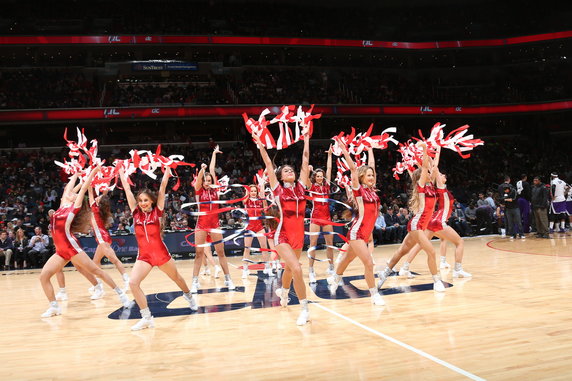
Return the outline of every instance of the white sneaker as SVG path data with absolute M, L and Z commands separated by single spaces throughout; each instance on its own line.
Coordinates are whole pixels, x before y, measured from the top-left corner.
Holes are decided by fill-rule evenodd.
M 123 291 L 122 293 L 118 295 L 120 301 L 125 308 L 128 308 L 132 307 L 134 302 L 131 301 Z
M 200 288 L 200 284 L 199 284 L 198 280 L 192 282 L 191 287 L 190 289 L 191 293 L 195 294 L 197 293 L 199 288 Z
M 61 315 L 61 310 L 59 306 L 57 307 L 50 306 L 41 316 L 42 318 L 46 318 L 54 316 Z
M 94 293 L 96 288 L 98 285 L 94 286 L 91 286 L 88 290 L 89 293 L 92 294 Z
M 440 262 L 440 269 L 446 269 L 452 267 L 446 262 Z
M 439 281 L 434 282 L 434 291 L 441 292 L 445 292 L 445 287 L 442 281 L 439 280 Z
M 316 279 L 315 272 L 311 271 L 309 273 L 309 283 L 316 283 Z
M 296 322 L 297 325 L 300 326 L 304 325 L 309 322 L 310 318 L 310 315 L 309 310 L 305 310 L 303 308 Z
M 123 290 L 125 293 L 129 291 L 130 289 L 129 284 L 129 280 L 127 279 L 128 280 L 124 280 L 124 286 Z
M 56 300 L 61 301 L 67 301 L 68 299 L 68 297 L 67 292 L 63 291 L 59 291 L 55 296 Z
M 232 280 L 228 280 L 224 282 L 225 287 L 229 287 L 227 288 L 232 291 L 233 289 L 234 291 L 236 287 L 235 286 Z
M 467 272 L 462 269 L 458 271 L 454 270 L 453 273 L 453 278 L 465 278 L 472 277 L 472 274 L 471 274 Z
M 385 302 L 383 298 L 379 293 L 375 293 L 371 298 L 372 304 L 379 306 L 381 306 L 385 305 Z
M 92 295 L 91 296 L 91 300 L 95 300 L 100 299 L 104 296 L 105 293 L 102 286 L 101 285 L 97 285 L 99 286 L 96 286 Z
M 249 271 L 247 265 L 244 269 L 243 267 L 242 275 L 242 279 L 247 279 L 249 275 Z
M 152 315 L 151 317 L 147 318 L 143 318 L 141 319 L 134 325 L 131 328 L 132 331 L 136 331 L 148 328 L 154 328 L 154 323 Z
M 188 294 L 183 294 L 184 297 L 188 302 L 191 310 L 196 311 L 198 310 L 198 306 L 196 301 L 194 297 L 192 295 L 190 296 L 186 295 Z
M 387 279 L 387 276 L 386 276 L 384 271 L 380 271 L 381 272 L 378 272 L 378 282 L 377 286 L 380 290 Z
M 289 300 L 288 295 L 289 293 L 287 289 L 279 288 L 275 290 L 276 295 L 280 298 L 280 303 L 282 307 L 287 307 Z
M 328 287 L 331 294 L 335 294 L 337 290 L 337 288 L 341 285 L 343 285 L 343 280 L 341 279 L 338 281 L 336 281 L 336 276 L 335 274 L 327 278 Z
M 214 278 L 218 279 L 219 277 L 219 275 L 222 270 L 222 268 L 218 265 L 215 266 L 214 274 Z
M 408 279 L 412 279 L 416 277 L 409 271 L 409 270 L 402 267 L 399 271 L 399 276 L 404 276 L 408 278 Z

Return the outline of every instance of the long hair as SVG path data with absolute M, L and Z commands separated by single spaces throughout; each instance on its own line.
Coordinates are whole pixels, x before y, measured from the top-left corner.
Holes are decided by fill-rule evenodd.
M 272 219 L 268 219 L 264 220 L 265 222 L 266 227 L 271 231 L 273 231 L 277 228 L 280 215 L 278 207 L 276 205 L 272 205 L 265 211 L 265 215 L 274 217 L 276 217 Z
M 87 234 L 87 233 L 91 227 L 91 209 L 88 205 L 87 201 L 84 199 L 80 209 L 73 219 L 71 224 L 70 229 L 72 233 L 80 233 Z
M 147 188 L 146 188 L 139 191 L 136 196 L 136 201 L 142 194 L 146 194 L 151 200 L 152 204 L 152 208 L 156 208 L 157 206 L 157 194 L 149 189 Z M 165 218 L 165 214 L 163 214 L 163 215 L 160 219 L 160 230 L 161 236 L 162 238 L 164 234 Z
M 409 209 L 412 213 L 418 213 L 419 205 L 420 205 L 419 198 L 419 194 L 417 190 L 417 185 L 421 175 L 421 167 L 411 173 L 411 184 L 410 188 L 408 205 Z
M 103 221 L 105 225 L 105 228 L 108 229 L 113 224 L 113 220 L 110 206 L 110 202 L 109 197 L 104 195 L 100 197 L 99 202 L 98 204 L 101 221 Z

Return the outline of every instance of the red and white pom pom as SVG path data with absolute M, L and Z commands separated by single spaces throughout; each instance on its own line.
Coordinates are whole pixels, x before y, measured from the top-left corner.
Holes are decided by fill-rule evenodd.
M 313 129 L 313 120 L 321 117 L 321 114 L 311 114 L 314 106 L 313 104 L 308 111 L 304 112 L 301 105 L 297 108 L 294 105 L 282 106 L 276 117 L 269 121 L 266 119 L 266 115 L 270 114 L 270 110 L 265 108 L 256 122 L 245 113 L 242 115 L 247 129 L 252 134 L 258 135 L 265 147 L 269 149 L 274 148 L 281 150 L 303 139 L 306 135 L 311 136 Z M 267 126 L 278 123 L 279 131 L 278 139 L 275 140 Z M 293 123 L 294 131 L 289 125 Z
M 374 124 L 371 124 L 367 131 L 364 133 L 355 134 L 355 127 L 351 127 L 351 132 L 348 136 L 342 132 L 331 139 L 335 141 L 332 147 L 332 152 L 337 156 L 341 156 L 342 154 L 338 141 L 342 141 L 347 147 L 348 153 L 355 155 L 360 155 L 364 151 L 370 148 L 379 149 L 384 149 L 388 148 L 389 143 L 399 144 L 392 134 L 396 132 L 396 127 L 391 127 L 386 129 L 379 135 L 371 136 Z

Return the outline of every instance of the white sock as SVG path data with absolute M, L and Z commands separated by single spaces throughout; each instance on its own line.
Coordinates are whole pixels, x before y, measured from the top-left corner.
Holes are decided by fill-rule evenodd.
M 432 277 L 434 281 L 434 283 L 438 281 L 441 281 L 441 275 L 437 274 L 436 275 L 432 275 Z
M 140 310 L 142 318 L 150 319 L 151 317 L 151 313 L 149 309 L 150 308 L 145 308 Z
M 307 299 L 303 299 L 301 300 L 300 301 L 300 305 L 301 303 L 302 310 L 307 311 L 308 311 L 308 301 Z
M 335 264 L 331 263 L 330 262 L 329 267 L 330 270 L 334 270 L 334 265 Z
M 230 274 L 225 274 L 225 281 L 231 281 L 231 279 Z
M 374 287 L 369 289 L 370 293 L 371 296 L 375 296 L 374 295 L 379 292 L 378 291 L 377 287 Z
M 51 303 L 50 301 L 50 306 L 56 308 L 58 308 L 59 307 L 57 301 L 52 301 Z
M 102 280 L 101 279 L 96 277 L 96 280 L 99 286 L 100 285 L 102 284 Z
M 117 287 L 113 290 L 119 295 L 122 295 L 124 292 L 121 288 Z
M 129 280 L 129 275 L 127 273 L 123 273 L 125 274 L 122 274 L 122 277 L 125 282 L 128 282 Z
M 455 262 L 455 271 L 462 271 L 462 264 L 458 262 Z
M 563 221 L 561 221 L 561 230 L 565 230 L 565 222 Z
M 402 267 L 403 270 L 408 271 L 410 266 L 410 263 L 408 262 L 404 262 L 403 266 Z
M 549 225 L 551 230 L 552 229 L 554 228 L 554 223 L 552 220 Z
M 192 281 L 194 283 L 198 283 L 198 276 L 193 276 Z
M 59 292 L 64 293 L 66 293 L 66 288 L 64 287 L 60 287 Z
M 309 267 L 309 271 L 310 273 L 314 273 L 315 272 L 313 267 Z
M 392 273 L 392 269 L 387 266 L 383 271 L 383 273 L 387 276 L 388 276 Z
M 189 292 L 183 294 L 189 298 L 192 298 L 192 294 L 189 290 Z
M 441 263 L 446 263 L 446 256 L 440 256 Z

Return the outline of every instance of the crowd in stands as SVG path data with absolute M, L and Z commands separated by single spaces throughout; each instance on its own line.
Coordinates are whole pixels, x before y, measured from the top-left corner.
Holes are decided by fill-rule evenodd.
M 568 181 L 572 180 L 572 172 L 566 155 L 567 147 L 563 144 L 553 144 L 549 149 L 538 149 L 537 142 L 513 136 L 512 140 L 490 140 L 469 160 L 460 160 L 454 152 L 445 152 L 441 161 L 444 173 L 448 175 L 448 184 L 457 201 L 449 224 L 463 236 L 487 233 L 496 233 L 501 226 L 496 214 L 500 198 L 496 188 L 506 173 L 519 174 L 541 175 L 543 182 L 549 183 L 548 173 L 559 170 L 562 178 Z M 21 250 L 27 266 L 41 266 L 53 249 L 45 240 L 44 236 L 48 234 L 48 211 L 59 207 L 59 199 L 66 177 L 52 161 L 62 159 L 66 153 L 63 149 L 58 152 L 32 151 L 0 151 L 0 231 L 6 231 L 9 239 L 17 245 L 11 251 Z M 407 181 L 403 178 L 399 181 L 392 178 L 391 168 L 395 160 L 393 152 L 383 151 L 377 158 L 378 182 L 377 186 L 382 203 L 381 217 L 377 221 L 374 236 L 376 244 L 400 242 L 406 233 L 406 224 L 411 216 L 407 208 Z M 257 170 L 262 166 L 254 147 L 249 143 L 238 143 L 224 148 L 224 160 L 218 160 L 216 171 L 221 176 L 228 175 L 229 183 L 250 184 Z M 165 226 L 167 230 L 185 230 L 194 228 L 195 220 L 181 209 L 181 204 L 193 200 L 192 176 L 194 172 L 190 167 L 181 167 L 178 171 L 180 186 L 179 190 L 168 192 Z M 131 215 L 123 192 L 115 190 L 111 197 L 114 222 L 111 231 L 119 234 L 133 232 Z M 188 161 L 198 163 L 208 163 L 212 149 L 197 149 L 187 145 L 164 147 L 166 154 L 184 154 Z M 301 157 L 298 146 L 279 153 L 278 162 L 298 165 Z M 310 163 L 316 168 L 325 166 L 324 146 L 313 145 Z M 220 217 L 222 226 L 235 228 L 242 225 L 238 215 L 224 212 Z M 134 176 L 135 188 L 145 187 L 158 188 L 158 183 L 143 175 Z M 127 150 L 116 149 L 110 151 L 102 148 L 102 156 L 112 162 L 114 158 L 128 157 Z M 345 218 L 342 208 L 334 204 L 331 211 L 334 220 L 341 220 Z M 233 191 L 224 196 L 230 199 L 240 195 Z M 515 144 L 519 145 L 519 151 L 530 154 L 514 153 Z M 342 199 L 343 191 L 332 196 Z M 0 236 L 0 250 L 4 240 Z M 24 264 L 22 259 L 19 266 Z
M 558 100 L 572 98 L 572 75 L 568 74 L 566 63 L 556 63 L 531 66 L 499 68 L 483 72 L 476 70 L 471 74 L 453 76 L 449 73 L 412 73 L 408 71 L 393 73 L 387 71 L 333 68 L 323 69 L 295 68 L 250 68 L 219 75 L 176 74 L 166 77 L 149 75 L 145 77 L 135 76 L 107 81 L 106 85 L 80 71 L 49 69 L 30 69 L 0 72 L 0 108 L 7 109 L 37 108 L 108 107 L 125 107 L 135 105 L 280 104 L 294 103 L 339 104 L 395 104 L 448 105 L 499 104 Z

